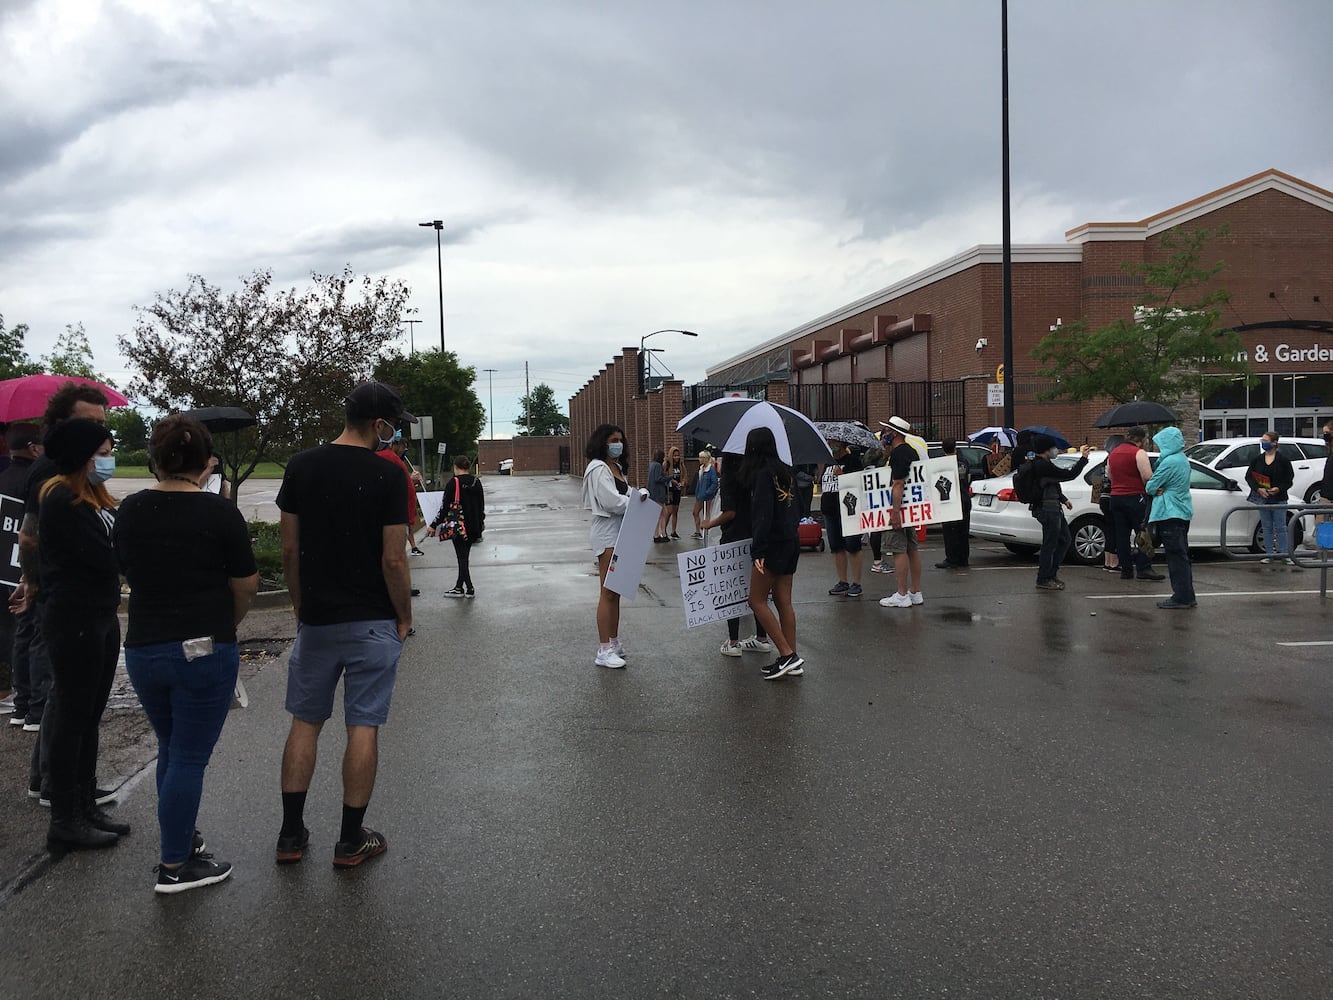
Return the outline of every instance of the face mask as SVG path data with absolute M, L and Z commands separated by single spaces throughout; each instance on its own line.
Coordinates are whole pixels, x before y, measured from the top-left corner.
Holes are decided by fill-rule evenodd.
M 91 483 L 98 484 L 105 482 L 114 476 L 116 461 L 114 455 L 94 456 L 94 469 L 88 473 L 88 479 Z
M 387 423 L 386 421 L 377 421 L 375 431 L 378 444 L 377 449 L 378 451 L 392 444 L 396 438 L 396 431 L 387 439 L 379 437 L 379 433 L 378 424 L 382 422 Z
M 612 458 L 618 458 L 622 456 L 624 448 L 623 442 L 615 442 L 608 445 L 608 455 Z
M 1264 452 L 1267 452 L 1271 450 L 1273 446 L 1272 443 L 1266 440 L 1262 440 L 1260 443 L 1261 450 Z

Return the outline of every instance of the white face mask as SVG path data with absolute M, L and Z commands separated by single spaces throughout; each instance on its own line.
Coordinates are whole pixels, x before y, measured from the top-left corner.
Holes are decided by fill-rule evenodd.
M 387 421 L 380 420 L 376 422 L 375 431 L 378 444 L 376 451 L 382 449 L 392 444 L 396 438 L 396 431 L 391 431 L 390 437 L 386 439 L 379 437 L 379 423 L 387 423 Z

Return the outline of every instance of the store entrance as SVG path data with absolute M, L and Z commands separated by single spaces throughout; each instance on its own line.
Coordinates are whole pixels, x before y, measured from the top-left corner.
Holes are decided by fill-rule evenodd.
M 1203 439 L 1246 437 L 1257 438 L 1270 429 L 1282 437 L 1319 438 L 1321 427 L 1333 417 L 1333 373 L 1258 375 L 1256 384 L 1248 387 L 1243 379 L 1238 379 L 1213 392 L 1205 399 L 1200 411 L 1200 425 Z

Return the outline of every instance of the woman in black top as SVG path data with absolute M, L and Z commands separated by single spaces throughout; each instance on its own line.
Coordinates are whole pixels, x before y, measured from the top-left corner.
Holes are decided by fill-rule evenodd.
M 790 673 L 801 674 L 803 660 L 796 651 L 796 619 L 791 597 L 793 580 L 799 556 L 799 501 L 796 496 L 794 470 L 778 456 L 774 433 L 764 426 L 749 432 L 739 475 L 742 485 L 750 489 L 750 509 L 752 532 L 751 554 L 754 562 L 750 583 L 749 604 L 752 611 L 778 649 L 779 659 L 762 670 L 765 679 L 776 680 Z M 777 611 L 776 616 L 768 604 L 770 594 Z
M 725 452 L 718 461 L 720 511 L 716 516 L 701 521 L 702 530 L 721 526 L 720 543 L 724 545 L 751 537 L 750 491 L 740 485 L 739 471 L 742 455 Z M 773 650 L 762 622 L 755 616 L 755 634 L 744 640 L 739 639 L 740 617 L 727 619 L 728 639 L 721 645 L 721 655 L 740 658 L 745 650 L 766 653 Z
M 452 540 L 458 564 L 457 582 L 452 590 L 446 592 L 445 596 L 475 598 L 475 592 L 470 574 L 469 560 L 470 548 L 481 539 L 485 520 L 484 489 L 479 479 L 470 474 L 470 460 L 463 455 L 454 460 L 453 475 L 442 487 L 443 499 L 440 512 L 428 528 L 427 536 L 434 536 L 438 527 L 445 519 L 450 504 L 459 503 L 462 510 L 466 537 L 453 536 Z
M 239 662 L 236 627 L 251 607 L 259 582 L 246 523 L 234 504 L 199 487 L 212 449 L 211 435 L 199 422 L 174 414 L 155 424 L 149 450 L 159 482 L 123 501 L 114 532 L 115 551 L 131 589 L 125 650 L 129 676 L 158 738 L 157 781 L 161 860 L 155 892 L 174 893 L 222 881 L 230 874 L 231 864 L 214 862 L 195 829 L 205 770 L 225 721 L 236 684 Z
M 1245 478 L 1251 489 L 1250 502 L 1261 504 L 1260 517 L 1266 556 L 1261 561 L 1266 563 L 1275 558 L 1283 559 L 1287 564 L 1291 564 L 1287 524 L 1287 511 L 1281 505 L 1288 503 L 1290 489 L 1294 482 L 1294 469 L 1289 459 L 1281 454 L 1278 448 L 1279 434 L 1269 430 L 1260 440 L 1260 453 L 1249 466 Z
M 49 783 L 52 814 L 47 836 L 49 846 L 66 849 L 108 847 L 130 828 L 113 820 L 94 801 L 100 721 L 109 696 L 120 647 L 119 607 L 120 579 L 111 543 L 114 503 L 104 484 L 114 470 L 113 437 L 101 424 L 85 419 L 70 419 L 59 424 L 46 436 L 45 451 L 59 472 L 43 485 L 39 494 L 40 580 L 47 597 L 41 608 L 41 626 L 49 653 L 55 697 L 42 724 L 50 727 Z

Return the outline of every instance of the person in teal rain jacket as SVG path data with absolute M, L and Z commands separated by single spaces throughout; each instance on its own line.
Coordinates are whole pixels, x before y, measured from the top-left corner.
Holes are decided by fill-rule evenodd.
M 1160 453 L 1155 463 L 1153 475 L 1145 487 L 1153 505 L 1148 520 L 1158 526 L 1166 556 L 1172 596 L 1156 605 L 1163 609 L 1188 609 L 1197 607 L 1193 584 L 1188 542 L 1188 532 L 1193 510 L 1190 488 L 1190 464 L 1184 453 L 1183 437 L 1178 427 L 1166 427 L 1153 436 L 1153 441 Z

